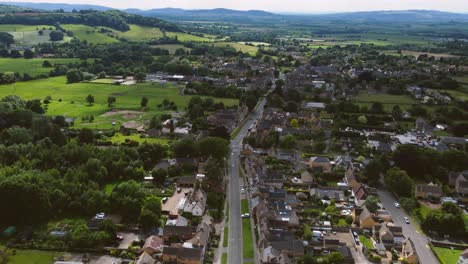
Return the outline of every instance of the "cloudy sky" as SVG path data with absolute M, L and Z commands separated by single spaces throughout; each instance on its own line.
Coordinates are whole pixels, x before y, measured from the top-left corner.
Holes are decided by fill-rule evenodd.
M 14 0 L 10 2 L 33 2 L 66 3 L 94 4 L 107 6 L 117 8 L 135 8 L 146 9 L 168 7 L 174 7 L 190 9 L 229 8 L 233 9 L 244 10 L 254 9 L 278 12 L 299 12 L 304 13 L 308 12 L 313 13 L 350 11 L 387 10 L 426 9 L 468 13 L 468 0 L 135 0 L 131 1 L 125 0 L 41 0 Z

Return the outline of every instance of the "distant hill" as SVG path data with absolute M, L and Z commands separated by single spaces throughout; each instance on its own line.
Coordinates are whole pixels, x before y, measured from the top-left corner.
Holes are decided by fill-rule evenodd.
M 26 8 L 43 10 L 50 11 L 54 11 L 59 9 L 63 9 L 64 11 L 69 12 L 73 11 L 73 9 L 80 10 L 88 10 L 90 9 L 99 11 L 103 11 L 112 10 L 113 8 L 97 5 L 77 4 L 55 3 L 42 3 L 22 2 L 0 2 L 0 4 L 21 7 Z
M 24 7 L 9 5 L 0 4 L 0 14 L 10 13 L 21 12 L 32 12 L 41 11 L 33 8 Z
M 445 12 L 429 10 L 405 10 L 401 11 L 375 11 L 363 12 L 341 13 L 330 14 L 314 15 L 321 18 L 345 20 L 375 21 L 386 22 L 413 22 L 411 21 L 420 22 L 432 22 L 455 21 L 468 21 L 468 14 Z
M 250 10 L 246 11 L 227 9 L 222 8 L 212 9 L 193 10 L 189 10 L 174 8 L 163 8 L 161 9 L 142 10 L 134 9 L 128 9 L 123 11 L 145 16 L 154 16 L 169 20 L 184 20 L 207 21 L 223 21 L 230 22 L 237 21 L 241 22 L 252 21 L 267 21 L 276 20 L 282 17 L 281 15 L 259 10 Z
M 468 14 L 456 13 L 428 10 L 378 11 L 354 12 L 343 13 L 321 14 L 279 14 L 258 10 L 250 10 L 246 11 L 221 8 L 212 9 L 190 10 L 175 8 L 161 8 L 148 10 L 134 9 L 126 9 L 121 11 L 131 14 L 135 14 L 150 17 L 156 17 L 168 20 L 177 21 L 208 21 L 231 22 L 271 22 L 280 20 L 284 21 L 313 20 L 317 19 L 326 20 L 345 20 L 349 22 L 355 21 L 366 22 L 437 22 L 460 21 L 468 21 Z M 112 10 L 113 8 L 97 5 L 54 3 L 9 2 L 0 2 L 0 4 L 11 5 L 23 8 L 36 9 L 51 11 L 61 9 L 67 12 L 74 10 L 86 10 L 91 9 L 101 11 L 105 11 Z

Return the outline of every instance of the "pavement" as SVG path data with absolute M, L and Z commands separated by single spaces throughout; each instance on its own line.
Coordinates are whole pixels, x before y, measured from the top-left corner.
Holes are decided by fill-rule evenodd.
M 244 138 L 248 133 L 249 127 L 259 118 L 261 118 L 266 100 L 262 98 L 249 120 L 245 123 L 236 137 L 231 140 L 230 148 L 231 152 L 228 161 L 228 173 L 229 177 L 228 182 L 229 221 L 228 258 L 228 264 L 243 264 L 242 239 L 242 230 L 241 207 L 241 195 L 240 191 L 241 179 L 239 175 L 240 153 L 242 149 L 242 143 Z
M 403 230 L 403 234 L 407 237 L 411 238 L 414 244 L 417 253 L 419 258 L 419 262 L 425 264 L 437 264 L 439 263 L 429 246 L 427 237 L 420 231 L 416 227 L 414 223 L 406 224 L 404 221 L 404 217 L 407 216 L 403 208 L 395 208 L 394 204 L 397 199 L 390 192 L 386 191 L 378 191 L 378 194 L 383 205 L 387 211 L 389 211 L 395 224 L 401 226 Z

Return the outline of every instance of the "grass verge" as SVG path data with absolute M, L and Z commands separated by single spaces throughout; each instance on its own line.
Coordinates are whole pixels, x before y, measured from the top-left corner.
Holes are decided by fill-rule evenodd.
M 253 258 L 254 256 L 254 252 L 255 248 L 253 244 L 251 229 L 250 219 L 246 218 L 245 218 L 243 219 L 242 220 L 242 225 L 243 245 L 243 258 Z

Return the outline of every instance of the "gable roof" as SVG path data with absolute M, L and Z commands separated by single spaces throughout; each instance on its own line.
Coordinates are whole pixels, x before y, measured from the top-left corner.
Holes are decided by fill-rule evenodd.
M 416 188 L 416 192 L 421 192 L 427 194 L 443 195 L 442 187 L 432 184 L 417 184 L 415 188 Z
M 143 250 L 146 249 L 151 249 L 156 251 L 161 250 L 164 243 L 163 239 L 157 236 L 153 236 L 155 235 L 148 237 L 145 242 L 145 243 L 142 248 Z

